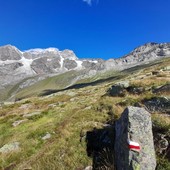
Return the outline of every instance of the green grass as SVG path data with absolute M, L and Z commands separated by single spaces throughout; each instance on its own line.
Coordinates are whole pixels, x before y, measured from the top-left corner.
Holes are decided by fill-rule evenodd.
M 77 89 L 72 89 L 55 94 L 51 96 L 30 98 L 11 105 L 4 105 L 0 111 L 0 147 L 8 143 L 16 141 L 20 142 L 20 150 L 5 154 L 0 154 L 0 169 L 4 169 L 11 166 L 13 169 L 20 170 L 32 168 L 34 170 L 44 170 L 48 169 L 67 170 L 83 169 L 87 166 L 92 164 L 92 160 L 87 157 L 85 142 L 80 143 L 80 133 L 81 131 L 85 132 L 94 128 L 94 127 L 101 128 L 103 124 L 112 119 L 117 120 L 120 116 L 126 106 L 131 105 L 137 102 L 141 102 L 143 99 L 152 97 L 153 95 L 150 91 L 140 95 L 133 95 L 127 93 L 125 97 L 112 97 L 105 95 L 108 88 L 116 82 L 123 80 L 126 73 L 122 74 L 114 73 L 111 72 L 106 75 L 100 75 L 103 79 L 99 83 L 91 85 L 91 84 L 83 88 Z M 72 76 L 69 80 L 69 74 L 65 74 L 44 80 L 18 93 L 18 97 L 31 96 L 39 93 L 46 88 L 51 89 L 61 88 L 62 84 L 66 86 L 74 76 L 74 71 Z M 170 127 L 170 120 L 159 114 L 153 114 L 152 119 L 156 126 L 167 131 Z M 40 115 L 30 117 L 28 120 L 15 127 L 12 126 L 12 122 L 24 119 L 23 114 L 40 111 Z M 159 166 L 159 170 L 169 168 L 169 165 L 166 159 L 162 158 L 158 158 Z M 136 68 L 127 71 L 135 73 L 132 76 L 127 74 L 126 79 L 133 76 L 140 76 L 140 68 Z M 47 140 L 42 140 L 42 137 L 47 133 L 51 133 L 51 138 Z M 83 80 L 88 82 L 90 81 L 94 82 L 100 79 L 99 75 L 90 80 Z M 142 74 L 153 69 L 149 67 L 142 68 Z M 27 105 L 31 106 L 23 110 L 20 106 Z M 130 84 L 135 84 L 135 80 L 131 80 Z M 73 96 L 69 95 L 70 92 L 75 93 Z M 148 83 L 148 87 L 153 84 L 152 83 Z M 107 75 L 110 75 L 109 79 L 107 79 Z M 140 81 L 144 82 L 146 79 Z M 52 106 L 48 105 L 55 104 Z
M 38 99 L 29 99 L 29 104 L 33 104 L 33 108 L 37 109 L 41 108 L 43 110 L 40 116 L 34 116 L 27 121 L 23 123 L 16 127 L 12 127 L 12 124 L 14 121 L 22 119 L 22 109 L 20 112 L 18 109 L 23 103 L 6 106 L 2 109 L 10 113 L 1 117 L 0 132 L 1 136 L 0 136 L 3 140 L 0 142 L 0 146 L 13 141 L 17 141 L 21 143 L 21 150 L 8 155 L 1 155 L 0 162 L 1 168 L 5 168 L 12 164 L 17 164 L 16 169 L 20 169 L 31 166 L 34 169 L 46 169 L 54 167 L 59 167 L 65 169 L 64 167 L 68 167 L 68 169 L 74 169 L 74 167 L 78 167 L 83 168 L 92 163 L 86 155 L 85 147 L 85 143 L 80 143 L 79 140 L 80 129 L 88 130 L 89 128 L 93 128 L 95 122 L 103 122 L 107 119 L 107 114 L 98 112 L 93 109 L 81 111 L 86 107 L 87 107 L 87 103 L 92 104 L 91 97 L 92 94 L 87 95 L 85 91 L 81 91 L 74 97 L 78 97 L 79 101 L 72 103 L 68 101 L 70 101 L 70 97 L 64 94 L 60 96 L 55 96 L 51 99 L 52 98 L 46 98 L 46 100 Z M 48 109 L 49 104 L 59 102 L 65 102 L 65 107 L 56 105 L 56 107 Z M 49 140 L 45 141 L 41 139 L 48 131 L 52 136 Z M 18 116 L 13 113 L 17 112 Z M 83 93 L 84 95 L 80 95 Z

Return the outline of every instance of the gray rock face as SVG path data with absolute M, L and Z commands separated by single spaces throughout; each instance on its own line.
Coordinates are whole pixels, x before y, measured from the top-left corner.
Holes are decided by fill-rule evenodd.
M 16 47 L 9 45 L 4 46 L 0 47 L 0 60 L 4 61 L 9 60 L 20 60 L 21 58 L 21 53 Z
M 105 70 L 106 69 L 105 64 L 104 66 L 105 61 L 101 59 L 96 59 L 98 60 L 83 60 L 82 66 L 87 69 L 94 70 L 99 70 L 97 71 Z
M 4 64 L 4 65 L 0 67 L 0 72 L 1 74 L 10 73 L 10 71 L 12 75 L 12 72 L 19 68 L 23 66 L 23 64 L 19 62 L 15 62 L 15 63 L 8 64 Z
M 49 73 L 49 74 L 54 72 L 54 69 L 61 67 L 60 66 L 59 60 L 52 60 L 52 58 L 50 62 L 46 62 L 49 60 L 46 58 L 38 58 L 40 59 L 36 59 L 32 62 L 31 67 L 36 73 L 37 74 L 44 74 Z
M 154 170 L 156 167 L 155 151 L 154 148 L 153 139 L 152 128 L 151 117 L 150 115 L 145 109 L 136 107 L 129 107 L 125 109 L 125 110 L 122 114 L 121 118 L 116 122 L 115 129 L 115 160 L 117 170 Z M 129 144 L 129 140 L 135 142 L 139 144 L 141 149 L 137 151 L 130 149 Z
M 64 59 L 64 67 L 69 70 L 73 69 L 77 67 L 77 63 L 73 60 L 66 59 L 65 61 Z
M 133 64 L 143 62 L 143 63 L 147 61 L 151 61 L 155 59 L 164 58 L 162 57 L 170 56 L 170 43 L 164 43 L 160 44 L 156 43 L 147 43 L 142 46 L 138 47 L 131 52 L 131 53 L 127 55 L 122 58 L 118 59 L 117 61 L 119 64 L 120 66 L 123 62 L 125 65 L 129 64 Z M 163 56 L 162 54 L 163 51 Z
M 64 50 L 60 52 L 60 55 L 65 59 L 75 60 L 78 59 L 74 53 L 73 51 L 69 50 Z

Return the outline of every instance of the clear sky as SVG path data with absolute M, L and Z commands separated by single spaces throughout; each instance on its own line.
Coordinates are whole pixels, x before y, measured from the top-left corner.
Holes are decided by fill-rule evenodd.
M 0 46 L 8 44 L 14 45 L 21 50 L 25 50 L 33 48 L 40 48 L 55 47 L 61 50 L 66 49 L 70 49 L 74 51 L 79 58 L 101 58 L 105 59 L 119 57 L 128 53 L 136 47 L 148 42 L 170 42 L 170 0 L 0 0 Z

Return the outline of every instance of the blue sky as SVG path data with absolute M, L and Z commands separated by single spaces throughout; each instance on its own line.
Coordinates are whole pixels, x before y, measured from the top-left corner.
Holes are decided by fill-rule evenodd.
M 148 42 L 170 42 L 170 0 L 90 0 L 14 0 L 0 0 L 0 46 L 7 44 L 13 44 L 21 50 L 26 50 L 32 48 L 39 48 L 56 47 L 61 50 L 66 49 L 72 49 L 79 58 L 102 58 L 104 59 L 120 57 L 128 53 L 136 47 Z

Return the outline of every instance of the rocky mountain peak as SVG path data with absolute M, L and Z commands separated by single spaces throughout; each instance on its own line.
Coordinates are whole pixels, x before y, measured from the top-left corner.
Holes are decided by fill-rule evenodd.
M 0 60 L 4 61 L 9 60 L 17 60 L 21 59 L 22 52 L 15 47 L 15 46 L 10 45 L 6 45 L 1 47 L 0 48 Z
M 60 52 L 60 53 L 63 58 L 73 60 L 77 60 L 78 59 L 75 54 L 72 50 L 67 49 Z

